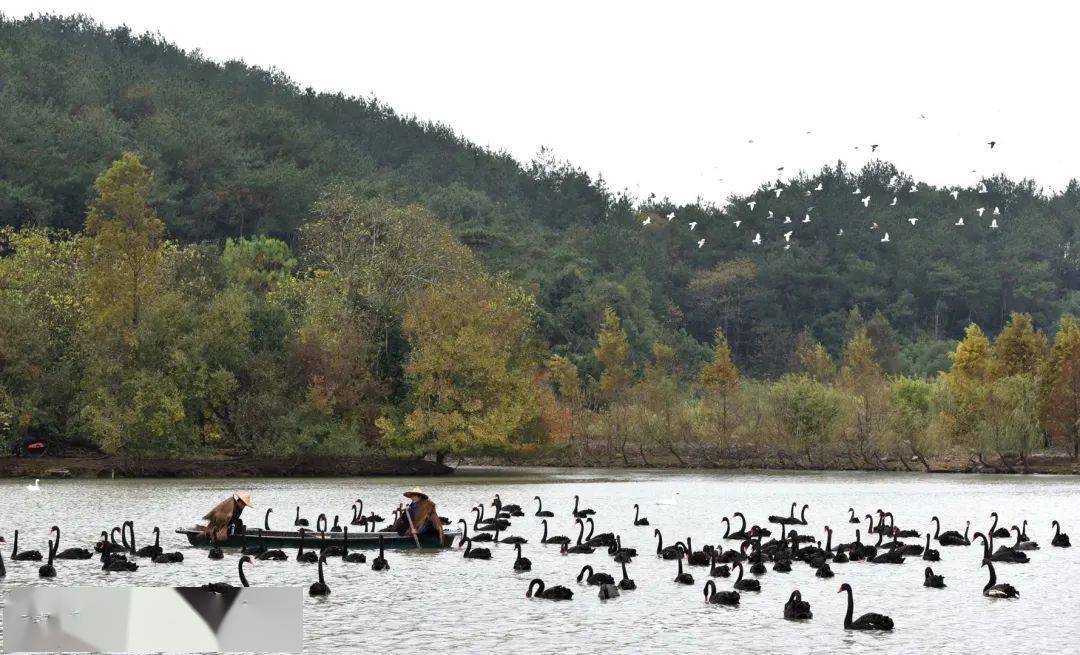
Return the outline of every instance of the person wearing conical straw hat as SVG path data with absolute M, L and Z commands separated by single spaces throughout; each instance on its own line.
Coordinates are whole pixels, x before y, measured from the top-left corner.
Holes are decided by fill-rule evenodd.
M 428 533 L 438 534 L 440 545 L 444 543 L 444 535 L 441 521 L 437 512 L 436 507 L 427 494 L 420 487 L 415 487 L 404 492 L 404 496 L 410 499 L 409 505 L 405 507 L 408 519 L 403 515 L 397 527 L 399 534 L 409 534 L 414 532 L 417 536 Z M 411 519 L 412 528 L 410 528 L 409 519 Z
M 230 497 L 225 499 L 219 503 L 202 518 L 208 522 L 206 526 L 199 529 L 212 541 L 219 542 L 226 541 L 230 533 L 240 534 L 244 532 L 244 525 L 240 518 L 243 509 L 252 506 L 251 496 L 247 493 L 235 493 Z

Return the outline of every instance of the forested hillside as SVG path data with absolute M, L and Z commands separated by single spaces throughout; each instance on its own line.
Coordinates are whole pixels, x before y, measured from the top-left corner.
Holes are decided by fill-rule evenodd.
M 764 182 L 755 193 L 717 207 L 625 198 L 570 164 L 541 159 L 527 164 L 473 145 L 444 125 L 417 122 L 374 100 L 319 93 L 273 71 L 208 60 L 157 37 L 102 27 L 85 18 L 0 19 L 0 225 L 16 228 L 4 232 L 0 288 L 12 308 L 0 335 L 0 355 L 9 423 L 79 434 L 116 446 L 133 423 L 161 435 L 180 425 L 203 441 L 224 438 L 249 446 L 274 430 L 291 399 L 288 420 L 305 444 L 334 444 L 355 437 L 419 451 L 420 436 L 453 433 L 458 413 L 417 410 L 436 397 L 450 403 L 442 368 L 457 353 L 483 353 L 470 375 L 486 377 L 490 387 L 471 391 L 491 402 L 530 394 L 513 378 L 556 380 L 560 367 L 537 367 L 549 354 L 573 368 L 604 407 L 604 352 L 597 335 L 609 307 L 626 337 L 627 383 L 657 374 L 659 360 L 681 381 L 695 381 L 714 357 L 718 329 L 737 368 L 759 379 L 807 370 L 798 353 L 837 357 L 863 333 L 883 374 L 926 378 L 950 366 L 948 355 L 971 322 L 993 336 L 1019 311 L 1051 335 L 1062 313 L 1080 313 L 1080 252 L 1072 244 L 1080 218 L 1080 186 L 1047 196 L 1032 182 L 989 178 L 969 188 L 928 187 L 883 161 L 854 172 L 840 163 L 816 172 Z M 556 429 L 544 394 L 519 404 L 507 400 L 494 424 L 468 427 L 468 439 L 495 447 L 508 432 L 538 439 Z M 478 325 L 461 325 L 454 341 L 439 331 L 460 319 L 459 307 L 476 307 Z M 465 336 L 504 331 L 479 349 Z M 131 284 L 117 270 L 154 272 Z M 141 409 L 124 404 L 134 396 L 149 404 Z M 126 288 L 130 303 L 112 305 Z M 358 243 L 372 247 L 365 262 Z

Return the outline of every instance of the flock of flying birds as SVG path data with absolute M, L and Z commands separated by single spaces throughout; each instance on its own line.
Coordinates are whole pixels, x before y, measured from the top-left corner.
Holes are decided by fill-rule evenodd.
M 888 186 L 896 191 L 888 205 L 895 208 L 899 201 L 899 193 L 918 193 L 918 186 L 913 182 L 908 189 L 903 189 L 898 186 L 899 180 L 898 176 L 893 176 Z M 1000 207 L 995 206 L 990 210 L 982 205 L 975 210 L 980 220 L 988 210 L 992 216 L 988 228 L 994 230 L 999 228 L 998 218 L 1001 214 Z M 873 199 L 871 195 L 864 195 L 861 189 L 857 187 L 851 194 L 860 197 L 859 202 L 868 210 Z M 795 233 L 794 229 L 788 229 L 782 233 L 785 250 L 790 250 L 792 237 Z M 776 184 L 767 190 L 775 194 L 775 198 L 779 198 L 786 189 L 778 179 Z M 824 191 L 824 185 L 820 181 L 815 187 L 804 192 L 806 197 L 812 197 L 814 193 Z M 763 242 L 761 233 L 756 231 L 750 243 L 759 247 Z M 813 222 L 810 212 L 813 208 L 809 206 L 800 222 L 806 224 Z M 751 200 L 745 203 L 751 212 L 755 212 L 759 201 Z M 653 216 L 649 215 L 642 220 L 642 226 L 647 229 L 653 222 Z M 889 231 L 883 231 L 883 235 L 880 239 L 880 243 L 891 243 Z M 921 219 L 918 217 L 910 217 L 905 220 L 914 228 Z M 988 190 L 984 183 L 980 183 L 977 190 L 978 194 L 986 194 Z M 672 211 L 665 215 L 668 223 L 676 219 L 676 212 Z M 965 226 L 965 219 L 961 216 L 955 221 L 954 226 L 961 227 Z M 781 224 L 788 225 L 794 222 L 790 215 L 785 215 Z M 768 212 L 765 220 L 771 220 L 775 218 L 774 210 L 762 209 Z M 689 231 L 693 232 L 698 224 L 697 220 L 688 222 Z M 698 249 L 703 248 L 706 242 L 706 238 L 701 238 L 696 241 Z M 958 200 L 959 191 L 954 189 L 949 194 L 954 200 Z M 986 143 L 991 151 L 998 143 L 992 139 Z M 742 220 L 732 220 L 733 225 L 737 228 L 741 228 Z M 879 230 L 878 222 L 871 222 L 870 230 Z M 871 152 L 875 152 L 880 144 L 870 144 Z M 841 237 L 845 234 L 841 227 L 835 236 Z M 782 174 L 785 166 L 781 166 L 777 168 L 777 174 Z

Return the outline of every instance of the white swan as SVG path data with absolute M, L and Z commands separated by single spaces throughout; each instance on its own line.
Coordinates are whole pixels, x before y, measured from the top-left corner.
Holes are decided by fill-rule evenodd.
M 39 479 L 35 479 L 34 484 L 32 485 L 27 485 L 26 487 L 27 491 L 36 492 L 40 491 Z

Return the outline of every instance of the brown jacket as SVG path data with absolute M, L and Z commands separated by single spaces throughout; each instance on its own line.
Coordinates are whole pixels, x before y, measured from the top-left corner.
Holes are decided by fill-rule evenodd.
M 413 525 L 418 534 L 426 531 L 424 529 L 426 525 L 429 531 L 438 534 L 441 544 L 444 539 L 442 524 L 438 514 L 434 503 L 429 499 L 424 499 L 418 502 L 415 513 L 412 519 Z M 408 532 L 408 523 L 403 513 L 402 521 L 405 531 Z M 404 507 L 406 513 L 409 509 L 409 504 Z
M 243 505 L 232 496 L 219 503 L 202 518 L 208 522 L 206 526 L 201 528 L 202 532 L 213 541 L 227 541 L 229 526 L 238 519 L 243 510 Z

